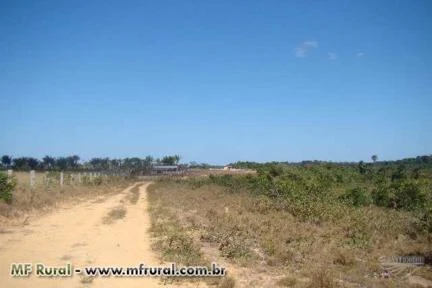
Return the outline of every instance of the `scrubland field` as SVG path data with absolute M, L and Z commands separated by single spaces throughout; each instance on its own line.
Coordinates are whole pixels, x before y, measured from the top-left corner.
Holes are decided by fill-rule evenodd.
M 1 177 L 0 222 L 0 252 L 5 258 L 0 262 L 4 275 L 10 262 L 19 259 L 61 263 L 68 259 L 80 265 L 105 263 L 131 265 L 147 259 L 153 264 L 175 262 L 179 265 L 209 265 L 213 262 L 227 269 L 228 275 L 224 277 L 206 277 L 143 279 L 151 287 L 298 287 L 432 287 L 432 171 L 428 157 L 424 162 L 382 162 L 365 164 L 303 163 L 292 165 L 285 163 L 236 163 L 234 172 L 214 170 L 193 171 L 187 175 L 158 176 L 149 179 L 82 175 L 77 179 L 77 173 L 64 173 L 62 187 L 59 172 L 36 173 L 35 184 L 30 186 L 30 172 L 16 172 L 12 178 Z M 84 281 L 73 279 L 69 281 L 46 281 L 47 287 L 66 284 L 71 287 L 77 283 L 100 288 L 111 281 L 92 278 Z M 402 263 L 392 257 L 422 258 L 423 265 Z M 135 287 L 139 280 L 118 278 L 116 283 L 125 287 Z M 46 251 L 42 249 L 48 236 L 54 245 Z M 37 279 L 28 279 L 27 284 L 39 283 Z M 9 284 L 16 284 L 13 279 L 8 278 Z M 69 247 L 66 255 L 63 247 Z
M 228 276 L 218 285 L 225 287 L 432 287 L 431 259 L 432 255 L 432 174 L 430 168 L 405 165 L 364 164 L 354 165 L 319 164 L 292 166 L 281 164 L 254 165 L 259 173 L 251 175 L 214 175 L 173 180 L 161 180 L 150 187 L 148 196 L 152 221 L 151 231 L 156 238 L 153 248 L 160 253 L 163 260 L 189 264 L 216 262 L 228 268 Z M 391 256 L 422 256 L 427 265 L 419 266 L 386 261 Z

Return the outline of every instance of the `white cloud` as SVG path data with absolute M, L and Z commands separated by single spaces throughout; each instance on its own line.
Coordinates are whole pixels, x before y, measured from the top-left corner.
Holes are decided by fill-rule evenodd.
M 318 42 L 316 41 L 304 41 L 303 43 L 294 49 L 296 57 L 303 58 L 301 57 L 306 57 L 308 52 L 312 49 L 314 49 L 318 47 Z
M 357 52 L 356 55 L 357 57 L 361 57 L 365 55 L 364 54 L 363 52 Z
M 332 52 L 328 52 L 328 59 L 331 60 L 336 60 L 338 57 L 336 53 Z

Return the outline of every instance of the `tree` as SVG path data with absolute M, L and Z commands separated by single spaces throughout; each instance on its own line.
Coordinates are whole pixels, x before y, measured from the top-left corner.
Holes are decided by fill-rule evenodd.
M 92 158 L 90 161 L 90 163 L 93 169 L 98 170 L 105 171 L 109 169 L 110 165 L 111 162 L 109 158 Z
M 77 168 L 79 164 L 80 157 L 77 155 L 72 155 L 74 156 L 70 156 L 71 161 L 71 165 L 73 168 Z
M 366 172 L 366 167 L 363 161 L 360 161 L 358 164 L 359 173 L 361 174 L 365 174 Z
M 40 161 L 38 159 L 30 157 L 31 158 L 28 158 L 27 162 L 29 167 L 33 170 L 37 169 L 40 165 Z
M 149 156 L 148 156 L 142 161 L 143 165 L 143 168 L 146 173 L 150 172 L 152 167 L 153 159 L 153 157 Z
M 9 168 L 12 162 L 12 157 L 7 155 L 3 155 L 1 159 L 1 163 L 7 168 Z
M 66 157 L 67 164 L 67 168 L 70 169 L 76 169 L 79 165 L 79 163 L 80 157 L 76 155 L 74 155 Z
M 178 164 L 181 158 L 181 156 L 176 154 L 176 155 L 173 156 L 175 161 L 175 164 Z
M 376 155 L 372 155 L 371 158 L 374 163 L 378 160 L 378 156 Z
M 117 170 L 121 167 L 122 163 L 123 162 L 119 159 L 111 159 L 109 164 L 110 166 L 110 170 Z
M 143 160 L 146 162 L 151 164 L 152 162 L 153 164 L 154 158 L 153 157 L 149 155 L 150 156 L 145 156 L 147 157 Z
M 131 174 L 137 175 L 138 173 L 144 169 L 142 169 L 143 165 L 143 161 L 140 158 L 136 157 L 132 157 L 134 158 L 128 158 L 124 159 L 124 162 L 123 167 Z
M 181 157 L 178 155 L 174 155 L 172 156 L 166 156 L 162 158 L 161 162 L 166 165 L 175 165 L 179 163 Z
M 51 169 L 55 168 L 55 164 L 56 162 L 55 158 L 47 155 L 42 159 L 42 161 L 44 169 Z
M 27 157 L 20 157 L 18 158 L 14 158 L 12 161 L 12 166 L 13 166 L 15 170 L 29 170 L 28 159 Z
M 60 157 L 56 159 L 56 168 L 58 168 L 60 170 L 67 170 L 68 166 L 68 159 L 65 157 Z

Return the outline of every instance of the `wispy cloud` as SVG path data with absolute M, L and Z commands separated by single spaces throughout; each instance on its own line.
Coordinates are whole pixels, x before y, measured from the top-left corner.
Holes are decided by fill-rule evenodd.
M 328 52 L 328 59 L 331 60 L 337 60 L 338 57 L 336 53 L 332 52 Z
M 361 57 L 365 55 L 364 54 L 363 52 L 357 52 L 356 55 L 357 57 Z
M 304 42 L 295 48 L 294 50 L 296 57 L 303 58 L 301 57 L 306 57 L 309 51 L 318 47 L 318 42 L 316 41 L 304 41 Z

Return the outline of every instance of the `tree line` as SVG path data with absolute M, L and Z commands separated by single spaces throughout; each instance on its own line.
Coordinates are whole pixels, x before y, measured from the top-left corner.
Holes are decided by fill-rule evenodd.
M 37 170 L 42 171 L 63 171 L 67 170 L 74 171 L 119 171 L 130 172 L 132 173 L 141 171 L 145 172 L 150 170 L 153 165 L 178 165 L 181 158 L 179 155 L 168 155 L 161 158 L 155 158 L 151 156 L 147 156 L 143 158 L 136 157 L 119 159 L 101 158 L 93 158 L 88 161 L 80 161 L 81 159 L 78 155 L 74 155 L 62 157 L 55 157 L 47 155 L 41 159 L 30 157 L 17 157 L 15 158 L 9 155 L 3 155 L 1 158 L 1 169 L 11 169 L 19 171 Z
M 365 172 L 372 167 L 372 163 L 367 163 L 363 161 L 355 162 L 335 162 L 315 160 L 307 160 L 299 162 L 279 162 L 275 161 L 262 163 L 249 161 L 239 161 L 234 163 L 228 164 L 234 168 L 251 169 L 258 169 L 262 167 L 278 165 L 295 166 L 306 166 L 304 167 L 321 165 L 329 167 L 332 166 L 338 166 L 353 167 L 357 166 L 361 172 Z M 374 167 L 397 166 L 405 166 L 409 168 L 416 168 L 414 167 L 427 168 L 432 167 L 432 155 L 428 155 L 418 156 L 414 158 L 407 158 L 398 160 L 390 161 L 378 161 L 378 155 L 372 155 L 371 158 Z

